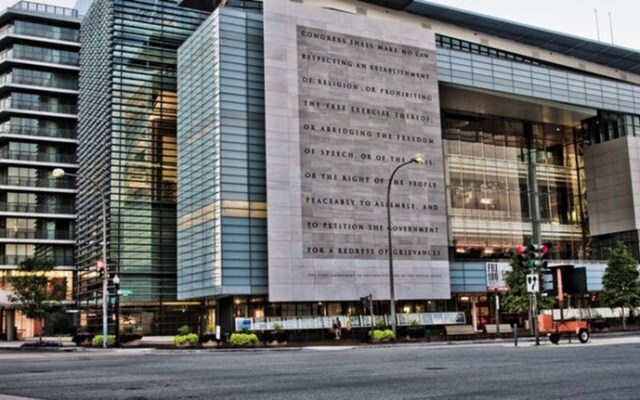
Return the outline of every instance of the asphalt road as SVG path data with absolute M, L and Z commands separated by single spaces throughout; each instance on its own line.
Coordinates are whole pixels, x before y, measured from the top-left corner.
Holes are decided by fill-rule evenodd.
M 509 342 L 468 345 L 401 345 L 393 347 L 366 346 L 353 348 L 310 348 L 293 350 L 223 351 L 198 351 L 116 350 L 64 353 L 17 353 L 4 351 L 0 353 L 0 394 L 41 399 L 281 399 L 350 399 L 526 399 L 640 399 L 640 336 L 632 339 L 594 339 L 585 345 L 563 342 L 559 347 L 546 343 L 538 347 L 524 344 L 516 348 Z

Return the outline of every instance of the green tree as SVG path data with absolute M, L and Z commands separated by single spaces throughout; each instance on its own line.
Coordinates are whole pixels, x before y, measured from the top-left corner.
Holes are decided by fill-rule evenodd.
M 506 274 L 505 280 L 509 290 L 503 295 L 501 303 L 506 310 L 512 313 L 523 314 L 527 314 L 529 310 L 529 294 L 526 287 L 526 275 L 532 273 L 532 269 L 522 267 L 516 254 L 510 260 L 512 270 Z M 539 309 L 550 308 L 553 304 L 553 299 L 538 296 L 538 305 Z M 540 271 L 537 271 L 540 279 L 540 288 L 544 286 L 543 276 Z
M 639 273 L 637 267 L 637 262 L 631 255 L 623 243 L 618 242 L 612 249 L 603 278 L 603 289 L 600 293 L 601 300 L 610 307 L 622 307 L 622 321 L 623 329 L 626 330 L 626 323 L 625 308 L 630 308 L 634 307 L 640 303 L 640 288 Z
M 55 261 L 49 258 L 33 257 L 22 261 L 19 265 L 16 273 L 9 279 L 12 289 L 9 299 L 26 317 L 42 321 L 44 327 L 44 321 L 51 315 L 59 311 L 61 308 L 60 302 L 56 300 L 60 288 L 52 282 L 47 274 L 48 272 L 52 271 L 55 265 Z M 42 342 L 43 329 L 40 329 L 39 335 Z
M 529 272 L 521 267 L 517 256 L 514 255 L 511 259 L 510 263 L 512 270 L 506 274 L 505 280 L 509 290 L 503 295 L 501 303 L 508 312 L 522 314 L 527 313 L 529 309 L 529 295 L 526 289 L 526 274 Z

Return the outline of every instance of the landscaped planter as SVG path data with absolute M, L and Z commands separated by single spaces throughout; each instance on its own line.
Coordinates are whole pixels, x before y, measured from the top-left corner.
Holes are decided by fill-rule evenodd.
M 262 341 L 268 346 L 272 347 L 283 346 L 287 345 L 289 339 L 289 335 L 287 332 L 279 330 L 270 332 L 266 332 L 262 337 Z
M 174 337 L 174 345 L 178 348 L 188 348 L 197 346 L 199 342 L 199 338 L 197 334 L 193 333 L 189 333 L 182 335 L 178 335 Z
M 220 346 L 220 342 L 216 337 L 214 333 L 204 333 L 204 334 L 200 336 L 200 343 L 202 347 L 207 348 L 213 348 L 218 347 Z
M 72 340 L 77 346 L 90 347 L 92 344 L 93 334 L 86 332 L 81 332 L 73 336 Z
M 204 342 L 201 342 L 201 346 L 205 348 L 215 348 L 220 346 L 220 344 L 218 341 L 214 340 L 208 340 Z

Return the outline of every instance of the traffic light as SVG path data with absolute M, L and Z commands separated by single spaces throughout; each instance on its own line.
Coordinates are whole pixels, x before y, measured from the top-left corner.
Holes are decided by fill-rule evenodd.
M 103 261 L 105 260 L 97 260 L 95 266 L 96 270 L 101 278 L 103 279 L 106 268 L 106 262 Z
M 370 294 L 368 295 L 360 298 L 360 299 L 363 309 L 370 309 L 371 307 L 372 299 L 372 295 Z
M 546 259 L 549 249 L 548 245 L 542 244 L 532 244 L 528 246 L 528 267 L 533 270 L 538 271 L 546 269 L 547 265 Z
M 110 313 L 114 313 L 116 312 L 117 304 L 117 296 L 111 295 L 109 295 L 108 298 L 108 312 Z
M 517 250 L 519 265 L 521 268 L 526 269 L 528 268 L 528 255 L 527 250 L 524 246 L 518 245 L 516 249 Z

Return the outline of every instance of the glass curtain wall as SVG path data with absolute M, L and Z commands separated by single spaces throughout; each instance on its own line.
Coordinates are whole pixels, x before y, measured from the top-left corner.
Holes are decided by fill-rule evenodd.
M 80 145 L 80 170 L 100 181 L 108 193 L 109 233 L 109 267 L 112 273 L 119 273 L 122 287 L 132 293 L 121 301 L 128 321 L 139 326 L 147 333 L 173 334 L 178 326 L 191 317 L 187 311 L 188 304 L 176 304 L 176 186 L 177 176 L 176 123 L 177 98 L 176 87 L 176 54 L 179 47 L 208 15 L 180 8 L 171 0 L 97 0 L 85 20 L 83 35 L 87 50 L 81 54 L 81 88 L 87 91 L 86 98 L 81 97 L 81 123 L 79 135 L 89 143 L 85 146 Z M 79 234 L 81 263 L 86 270 L 101 257 L 99 246 L 92 245 L 101 228 L 95 217 L 100 213 L 99 197 L 91 185 L 80 188 L 80 206 L 87 215 L 81 215 L 79 225 L 86 226 Z M 88 271 L 86 282 L 80 284 L 88 302 L 94 301 L 96 285 Z M 105 59 L 112 59 L 112 65 L 104 66 Z M 100 131 L 96 125 L 105 124 Z
M 578 259 L 582 254 L 582 243 L 580 197 L 573 127 L 518 120 L 486 115 L 458 114 L 444 110 L 443 127 L 445 157 L 446 157 L 450 228 L 456 259 L 507 258 L 517 245 L 531 243 L 532 231 L 527 165 L 530 151 L 536 162 L 542 236 L 543 241 L 552 243 L 553 259 Z

